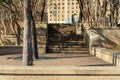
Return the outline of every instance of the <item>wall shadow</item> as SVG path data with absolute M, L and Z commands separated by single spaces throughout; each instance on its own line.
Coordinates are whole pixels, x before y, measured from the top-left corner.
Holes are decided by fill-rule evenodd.
M 100 47 L 111 48 L 115 48 L 118 44 L 115 43 L 112 38 L 110 39 L 111 36 L 108 36 L 109 33 L 104 33 L 104 31 L 102 30 L 110 30 L 106 28 L 106 29 L 101 29 L 99 28 L 95 29 L 97 28 L 92 28 L 92 32 L 98 35 L 100 35 L 100 38 L 93 43 L 96 43 L 96 45 L 93 44 L 93 46 L 97 46 L 98 45 Z
M 75 33 L 74 26 L 69 24 L 48 24 L 48 28 L 47 41 L 47 53 L 52 52 L 53 54 L 54 51 L 48 47 L 51 45 L 52 46 L 58 46 L 58 48 L 56 48 L 56 52 L 59 53 L 61 52 L 61 48 L 64 46 L 71 46 L 72 47 L 74 45 L 79 45 L 74 41 L 78 41 L 83 40 L 81 35 L 78 35 Z M 68 41 L 72 41 L 75 43 L 70 42 Z

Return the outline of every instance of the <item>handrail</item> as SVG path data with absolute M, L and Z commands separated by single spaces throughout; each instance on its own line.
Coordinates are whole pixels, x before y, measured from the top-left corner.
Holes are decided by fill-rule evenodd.
M 90 38 L 84 26 L 82 24 L 81 29 L 81 33 L 85 42 L 85 43 L 87 46 L 87 47 L 89 51 L 90 39 Z
M 120 58 L 118 58 L 118 55 L 120 55 L 120 53 L 113 53 L 113 65 L 117 66 L 117 57 L 119 60 Z

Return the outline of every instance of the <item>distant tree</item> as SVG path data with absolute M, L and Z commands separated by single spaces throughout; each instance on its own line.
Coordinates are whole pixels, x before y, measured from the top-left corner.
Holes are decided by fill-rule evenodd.
M 41 13 L 41 21 L 43 21 L 44 17 L 43 18 L 44 14 L 46 5 L 46 0 L 41 0 L 43 1 L 42 4 L 43 5 Z
M 21 28 L 19 24 L 19 21 L 23 21 L 23 0 L 1 0 L 0 3 L 1 3 L 0 8 L 1 6 L 1 13 L 0 13 L 2 16 L 1 15 L 1 19 L 0 23 L 1 21 L 1 26 L 5 27 L 4 28 L 4 32 L 6 35 L 8 31 L 8 34 L 11 32 L 15 34 L 16 38 L 17 45 L 20 45 L 20 38 L 21 32 Z M 34 55 L 35 60 L 36 59 L 38 58 L 37 39 L 36 34 L 37 36 L 36 32 L 35 21 L 36 11 L 38 10 L 35 4 L 37 3 L 35 2 L 40 0 L 30 0 L 32 1 L 31 3 L 32 7 L 31 8 L 35 7 L 35 9 L 32 9 L 32 13 L 34 16 L 32 18 L 31 22 L 32 30 L 31 28 L 32 32 L 31 30 L 32 39 L 31 37 L 32 41 L 32 51 Z
M 80 15 L 79 19 L 80 17 L 80 22 L 88 22 L 88 25 L 91 27 L 98 27 L 96 26 L 101 27 L 110 27 L 106 25 L 108 22 L 106 22 L 106 17 L 110 18 L 109 19 L 110 25 L 111 27 L 115 26 L 115 25 L 118 21 L 120 19 L 118 19 L 120 15 L 119 16 L 120 9 L 120 5 L 119 7 L 120 1 L 118 0 L 77 0 L 79 4 L 80 14 L 78 15 Z M 108 15 L 110 16 L 107 16 Z
M 19 11 L 17 7 L 18 7 L 13 0 L 0 0 L 0 6 L 1 10 L 0 14 L 2 15 L 1 18 L 1 23 L 4 28 L 5 31 L 4 32 L 6 36 L 7 32 L 12 32 L 13 31 L 16 37 L 16 41 L 17 45 L 20 45 L 20 38 L 21 32 L 21 28 L 18 22 L 18 19 Z

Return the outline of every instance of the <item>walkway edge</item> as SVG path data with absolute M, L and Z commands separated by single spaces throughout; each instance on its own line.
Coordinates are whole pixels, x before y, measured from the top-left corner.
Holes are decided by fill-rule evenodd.
M 72 76 L 73 74 L 73 76 L 78 75 L 78 76 L 83 75 L 109 75 L 118 76 L 116 75 L 120 76 L 120 68 L 118 67 L 113 66 L 111 67 L 99 67 L 101 66 L 97 67 L 85 67 L 87 66 L 83 67 L 79 67 L 71 66 L 72 67 L 66 66 L 67 67 L 59 66 L 45 66 L 47 67 L 43 66 L 44 67 L 40 66 L 27 67 L 21 66 L 0 66 L 0 75 L 27 75 L 25 76 L 30 75 L 35 75 L 42 76 L 46 75 L 51 76 L 58 75 L 56 76 L 62 75 L 60 76 L 65 75 L 71 76 L 70 75 Z

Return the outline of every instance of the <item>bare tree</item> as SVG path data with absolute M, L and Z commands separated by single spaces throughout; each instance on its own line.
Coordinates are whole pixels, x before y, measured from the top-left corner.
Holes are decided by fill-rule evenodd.
M 80 12 L 80 22 L 88 22 L 88 25 L 91 27 L 97 27 L 95 26 L 100 27 L 109 27 L 109 26 L 105 24 L 109 22 L 106 22 L 106 18 L 110 18 L 109 19 L 111 26 L 112 27 L 114 27 L 117 22 L 118 22 L 119 12 L 120 7 L 119 4 L 119 0 L 77 0 L 79 4 Z M 110 16 L 107 15 L 109 14 Z
M 7 34 L 8 30 L 10 33 L 10 30 L 14 32 L 16 37 L 16 41 L 17 45 L 20 45 L 20 38 L 21 32 L 21 28 L 18 22 L 18 16 L 19 12 L 17 6 L 17 4 L 16 6 L 13 0 L 1 0 L 1 5 L 0 3 L 1 9 L 1 13 L 2 17 L 3 15 L 5 16 L 0 18 L 4 20 L 0 20 L 2 21 L 2 25 L 4 26 L 5 34 Z M 6 16 L 8 17 L 5 17 Z
M 32 32 L 31 34 L 32 28 L 31 24 L 33 17 L 32 19 L 33 15 L 32 17 L 31 4 L 31 0 L 24 0 L 24 25 L 25 23 L 24 30 L 24 37 L 23 41 L 24 39 L 23 50 L 23 65 L 27 66 L 28 65 L 33 65 L 33 58 L 32 45 L 32 37 L 31 36 Z

